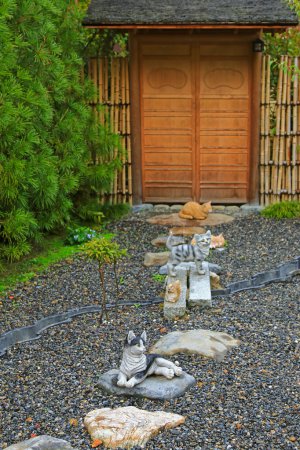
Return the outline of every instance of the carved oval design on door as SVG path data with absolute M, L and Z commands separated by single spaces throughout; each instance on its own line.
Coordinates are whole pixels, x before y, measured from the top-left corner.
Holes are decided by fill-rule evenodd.
M 232 89 L 239 89 L 243 85 L 244 81 L 244 76 L 240 71 L 232 69 L 222 68 L 216 68 L 206 73 L 204 78 L 204 82 L 206 86 L 210 89 L 224 88 L 225 87 Z
M 148 83 L 151 87 L 155 89 L 159 89 L 168 86 L 177 89 L 181 89 L 186 85 L 187 81 L 187 75 L 181 70 L 173 68 L 158 68 L 152 70 L 148 75 Z

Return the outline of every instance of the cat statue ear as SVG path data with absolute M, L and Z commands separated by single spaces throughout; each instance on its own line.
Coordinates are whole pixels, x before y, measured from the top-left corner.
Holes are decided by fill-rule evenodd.
M 206 233 L 206 235 L 211 236 L 211 231 L 209 229 Z
M 147 337 L 145 329 L 141 335 L 142 340 L 143 338 L 144 344 L 147 340 Z
M 132 343 L 131 342 L 136 336 L 132 330 L 131 330 L 128 332 L 127 339 L 128 344 Z

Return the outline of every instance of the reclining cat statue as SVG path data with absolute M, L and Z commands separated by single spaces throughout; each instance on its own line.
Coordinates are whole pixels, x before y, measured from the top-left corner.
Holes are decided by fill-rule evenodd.
M 132 330 L 130 330 L 125 341 L 122 359 L 119 371 L 117 383 L 118 387 L 124 387 L 131 388 L 145 380 L 149 376 L 154 374 L 157 375 L 161 375 L 171 380 L 175 375 L 179 377 L 182 373 L 182 368 L 156 354 L 145 354 L 145 346 L 147 338 L 145 330 L 141 335 L 136 336 Z

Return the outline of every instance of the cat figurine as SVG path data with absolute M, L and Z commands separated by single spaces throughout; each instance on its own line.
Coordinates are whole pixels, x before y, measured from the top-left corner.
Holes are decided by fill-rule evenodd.
M 201 206 L 198 202 L 190 201 L 185 204 L 182 208 L 179 213 L 179 217 L 185 219 L 194 219 L 203 220 L 207 218 L 208 214 L 208 213 L 212 212 L 212 210 L 211 201 L 204 203 Z
M 194 245 L 190 244 L 183 244 L 176 246 L 172 246 L 173 235 L 171 233 L 169 236 L 166 243 L 167 248 L 170 250 L 169 258 L 167 263 L 168 273 L 171 276 L 176 276 L 175 266 L 176 266 L 182 262 L 194 261 L 196 265 L 197 270 L 199 274 L 204 274 L 205 272 L 202 268 L 202 263 L 209 254 L 210 245 L 211 241 L 211 233 L 209 229 L 205 234 L 195 234 L 193 240 L 195 243 Z
M 210 247 L 213 248 L 217 248 L 224 247 L 225 243 L 225 239 L 223 235 L 223 233 L 220 234 L 216 236 L 212 235 L 211 238 L 211 243 Z
M 119 371 L 117 383 L 118 387 L 124 387 L 131 388 L 144 380 L 149 376 L 154 374 L 157 375 L 161 375 L 171 380 L 175 375 L 179 377 L 182 373 L 182 368 L 156 354 L 145 354 L 145 346 L 147 338 L 145 330 L 141 335 L 136 336 L 132 330 L 130 330 L 125 341 L 122 359 Z
M 175 303 L 179 300 L 181 292 L 181 284 L 179 280 L 175 280 L 177 281 L 168 284 L 166 290 L 165 301 L 173 303 Z

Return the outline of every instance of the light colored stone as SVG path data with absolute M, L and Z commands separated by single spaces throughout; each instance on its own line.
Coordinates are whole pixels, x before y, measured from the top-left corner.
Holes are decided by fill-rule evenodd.
M 223 211 L 225 210 L 225 206 L 223 205 L 212 205 L 212 210 L 215 211 Z
M 194 377 L 184 372 L 180 376 L 176 376 L 172 379 L 168 379 L 162 376 L 156 375 L 147 377 L 142 383 L 138 384 L 131 388 L 117 386 L 117 379 L 119 370 L 113 369 L 99 376 L 98 385 L 108 393 L 120 396 L 138 397 L 154 399 L 168 400 L 182 396 L 186 391 L 188 389 L 196 383 Z
M 234 206 L 226 206 L 225 208 L 225 212 L 229 214 L 235 214 L 240 212 L 240 208 L 238 206 L 232 205 Z
M 168 238 L 168 236 L 159 236 L 151 241 L 151 244 L 157 247 L 166 246 L 166 242 Z M 184 237 L 180 236 L 174 236 L 173 239 L 173 245 L 175 245 L 184 244 L 185 242 Z
M 138 204 L 140 205 L 135 205 L 132 207 L 132 211 L 135 213 L 150 211 L 154 210 L 153 209 L 153 204 Z
M 167 263 L 169 255 L 169 252 L 167 251 L 165 252 L 153 253 L 149 252 L 145 254 L 144 261 L 144 263 L 143 264 L 148 267 L 158 265 L 162 266 L 163 265 Z
M 153 206 L 155 207 L 153 208 L 154 212 L 162 212 L 169 213 L 170 211 L 170 206 L 165 204 L 158 204 Z
M 174 227 L 170 229 L 170 232 L 175 236 L 192 236 L 195 234 L 202 234 L 206 232 L 206 230 L 202 227 Z
M 209 270 L 216 273 L 216 274 L 220 274 L 224 271 L 223 270 L 219 265 L 211 263 L 208 263 Z M 163 275 L 167 275 L 168 273 L 168 269 L 166 264 L 164 265 L 162 265 L 159 270 L 159 274 Z M 191 265 L 195 263 L 191 262 L 189 263 L 182 263 L 178 266 L 176 267 L 182 267 L 186 269 L 184 270 L 189 270 L 190 266 Z
M 67 441 L 46 435 L 42 435 L 33 438 L 10 446 L 5 449 L 8 450 L 77 450 L 70 445 Z
M 197 220 L 181 219 L 176 212 L 172 214 L 164 214 L 155 216 L 147 219 L 147 223 L 169 226 L 175 227 L 178 226 L 183 226 L 187 227 L 194 226 L 212 226 L 230 222 L 234 220 L 234 217 L 226 214 L 214 213 L 210 213 L 206 219 L 202 220 Z
M 170 208 L 171 212 L 178 212 L 182 209 L 183 205 L 184 204 L 173 204 L 175 205 L 171 205 Z
M 169 413 L 163 411 L 151 412 L 145 411 L 132 406 L 128 406 L 115 409 L 107 408 L 97 409 L 88 413 L 84 420 L 84 423 L 93 440 L 98 439 L 102 441 L 104 446 L 108 448 L 115 448 L 119 447 L 129 449 L 135 446 L 139 446 L 144 448 L 149 439 L 158 434 L 158 432 L 167 429 L 173 428 L 185 422 L 185 417 L 177 414 Z
M 188 303 L 190 306 L 207 307 L 211 307 L 212 303 L 209 270 L 207 261 L 202 261 L 202 267 L 205 272 L 203 275 L 199 275 L 194 262 L 190 269 L 189 280 L 190 278 L 189 284 L 190 286 L 188 299 Z
M 159 339 L 150 349 L 151 353 L 158 353 L 162 355 L 173 355 L 178 353 L 197 354 L 220 361 L 223 360 L 227 353 L 230 349 L 239 345 L 239 340 L 236 339 L 225 333 L 212 331 L 208 330 L 198 329 L 197 330 L 183 331 L 176 331 L 168 334 Z
M 164 303 L 164 317 L 169 320 L 171 320 L 177 317 L 183 317 L 186 311 L 187 282 L 187 270 L 177 267 L 177 276 L 175 277 L 168 276 L 167 281 L 167 287 L 171 283 L 176 282 L 174 281 L 179 280 L 181 285 L 181 292 L 178 301 L 174 303 L 167 301 L 165 296 Z
M 258 204 L 242 204 L 240 208 L 241 213 L 245 215 L 250 214 L 257 213 L 257 214 L 261 211 L 262 211 L 264 207 Z
M 211 289 L 214 290 L 223 289 L 223 288 L 220 283 L 220 276 L 215 273 L 210 271 L 210 279 Z

